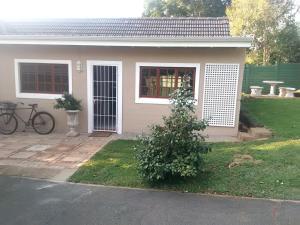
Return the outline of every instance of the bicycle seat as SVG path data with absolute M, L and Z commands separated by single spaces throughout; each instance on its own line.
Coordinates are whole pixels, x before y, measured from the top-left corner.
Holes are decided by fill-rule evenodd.
M 28 104 L 28 106 L 35 108 L 39 105 L 37 104 Z

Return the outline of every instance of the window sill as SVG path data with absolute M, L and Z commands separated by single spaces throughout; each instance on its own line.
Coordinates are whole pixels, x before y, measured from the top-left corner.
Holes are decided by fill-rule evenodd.
M 137 98 L 135 101 L 135 103 L 142 104 L 163 104 L 167 105 L 171 104 L 169 99 L 163 98 Z
M 20 93 L 16 94 L 16 97 L 19 98 L 23 98 L 40 99 L 48 99 L 52 100 L 54 99 L 61 98 L 62 96 L 62 94 L 48 94 L 32 93 Z
M 160 98 L 137 98 L 135 101 L 135 103 L 140 104 L 156 104 L 165 105 L 169 105 L 171 104 L 170 99 Z M 194 105 L 198 105 L 197 99 L 194 104 Z

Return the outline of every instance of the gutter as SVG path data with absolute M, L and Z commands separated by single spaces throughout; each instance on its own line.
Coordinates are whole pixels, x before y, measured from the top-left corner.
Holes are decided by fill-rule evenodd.
M 84 46 L 104 46 L 137 47 L 238 47 L 247 48 L 251 47 L 251 45 L 253 38 L 249 37 L 133 37 L 110 37 L 88 36 L 67 36 L 61 35 L 57 36 L 41 35 L 0 35 L 0 45 L 49 45 Z

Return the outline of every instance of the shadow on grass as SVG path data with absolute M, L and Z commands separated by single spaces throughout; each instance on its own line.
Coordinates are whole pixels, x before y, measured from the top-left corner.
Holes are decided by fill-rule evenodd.
M 142 179 L 145 184 L 150 188 L 155 188 L 159 189 L 179 191 L 186 192 L 196 192 L 200 190 L 200 189 L 204 190 L 208 188 L 209 185 L 208 182 L 214 173 L 211 171 L 204 171 L 200 173 L 195 177 L 183 178 L 184 177 L 176 176 L 168 177 L 167 179 L 159 181 L 154 182 L 150 182 L 144 179 Z

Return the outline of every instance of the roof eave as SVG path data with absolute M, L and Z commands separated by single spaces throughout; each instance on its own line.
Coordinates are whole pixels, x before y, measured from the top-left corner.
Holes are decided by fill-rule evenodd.
M 252 38 L 248 37 L 108 37 L 86 36 L 47 36 L 31 35 L 33 36 L 25 35 L 0 35 L 0 44 L 23 45 L 51 45 L 96 46 L 101 46 L 146 47 L 238 47 L 249 48 L 252 42 Z

